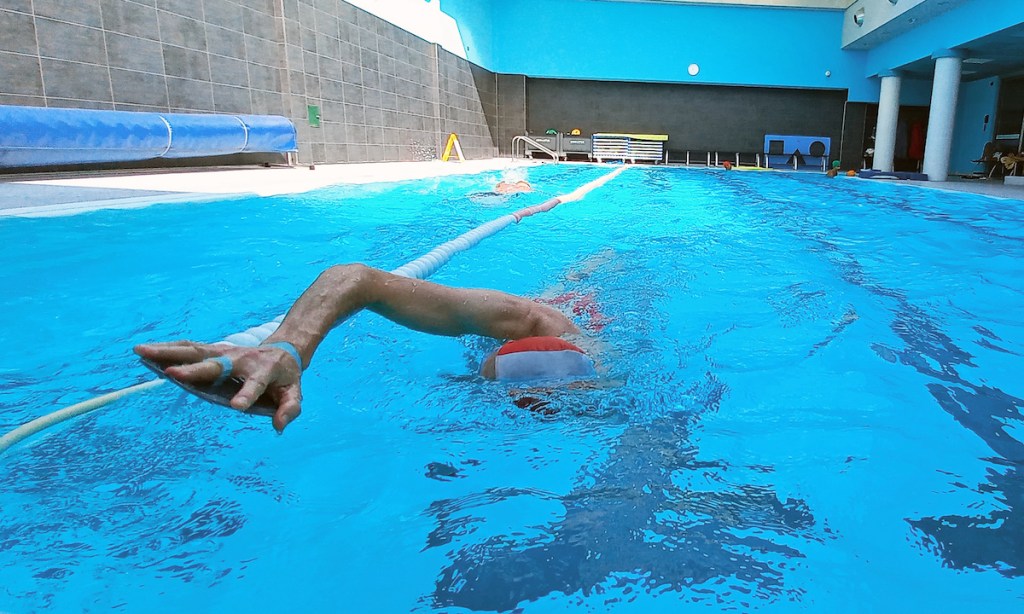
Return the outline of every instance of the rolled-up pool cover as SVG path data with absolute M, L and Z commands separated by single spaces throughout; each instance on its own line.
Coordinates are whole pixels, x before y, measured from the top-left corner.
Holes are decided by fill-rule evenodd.
M 293 124 L 286 117 L 265 115 L 174 114 L 14 106 L 0 106 L 0 167 L 44 166 L 137 161 L 150 159 L 202 157 L 246 153 L 289 153 L 297 150 L 296 133 Z

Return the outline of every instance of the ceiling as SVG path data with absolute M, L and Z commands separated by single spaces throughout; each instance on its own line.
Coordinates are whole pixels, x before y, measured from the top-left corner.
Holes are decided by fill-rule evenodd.
M 829 9 L 844 10 L 853 4 L 856 0 L 597 0 L 612 2 L 640 2 L 670 4 L 690 4 L 723 5 L 752 6 Z
M 962 75 L 965 81 L 979 80 L 995 76 L 1008 77 L 1024 75 L 1024 23 L 986 36 L 957 48 L 966 52 Z M 926 58 L 900 68 L 906 77 L 929 79 L 933 77 L 934 60 Z
M 970 81 L 1000 76 L 1004 78 L 1024 75 L 1024 23 L 986 36 L 958 47 L 968 54 L 963 66 L 963 80 Z M 848 49 L 867 49 L 913 28 L 915 24 L 946 11 L 964 0 L 939 0 L 932 2 L 924 2 L 914 7 L 914 11 L 902 15 L 871 34 L 846 47 Z M 786 7 L 844 10 L 854 4 L 857 0 L 591 0 L 609 2 L 641 2 L 682 5 L 687 4 Z M 931 80 L 933 75 L 934 60 L 925 58 L 899 68 L 907 77 Z M 1020 2 L 1024 0 L 1004 0 L 1012 2 Z

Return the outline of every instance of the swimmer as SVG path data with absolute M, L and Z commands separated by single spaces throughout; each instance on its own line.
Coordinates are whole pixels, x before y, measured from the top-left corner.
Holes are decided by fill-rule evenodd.
M 408 328 L 430 334 L 450 336 L 475 335 L 501 340 L 504 344 L 484 360 L 480 373 L 485 378 L 519 382 L 542 378 L 579 379 L 596 374 L 593 361 L 579 345 L 585 342 L 578 327 L 555 307 L 494 290 L 454 288 L 422 280 L 406 278 L 360 264 L 331 266 L 299 297 L 275 332 L 258 348 L 182 341 L 138 345 L 134 349 L 139 356 L 158 365 L 170 379 L 197 387 L 208 386 L 229 376 L 244 381 L 229 402 L 231 407 L 246 412 L 259 400 L 269 399 L 274 427 L 279 433 L 301 413 L 301 373 L 310 364 L 319 345 L 335 325 L 366 309 Z
M 512 181 L 510 180 L 502 180 L 490 191 L 475 192 L 467 195 L 467 198 L 477 204 L 485 206 L 503 206 L 508 204 L 510 199 L 524 193 L 528 193 L 533 191 L 532 187 L 527 181 L 523 180 Z
M 532 192 L 532 186 L 526 181 L 520 180 L 515 182 L 507 181 L 500 181 L 495 187 L 493 191 L 497 194 L 511 194 L 523 192 Z

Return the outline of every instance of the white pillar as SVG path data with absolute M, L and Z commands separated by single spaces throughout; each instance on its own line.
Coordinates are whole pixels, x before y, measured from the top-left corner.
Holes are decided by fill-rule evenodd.
M 891 172 L 893 168 L 901 86 L 901 77 L 896 73 L 890 71 L 882 74 L 878 114 L 875 134 L 874 153 L 872 168 L 881 171 Z
M 923 172 L 928 175 L 929 181 L 945 181 L 948 176 L 950 155 L 961 76 L 963 53 L 954 50 L 934 53 L 935 65 L 932 93 L 923 165 Z

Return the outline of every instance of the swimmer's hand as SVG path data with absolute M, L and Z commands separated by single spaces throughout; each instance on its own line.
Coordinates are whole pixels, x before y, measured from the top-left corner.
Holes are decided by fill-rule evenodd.
M 301 413 L 301 369 L 290 353 L 280 348 L 271 346 L 243 347 L 220 344 L 204 344 L 186 341 L 136 345 L 134 350 L 136 354 L 164 366 L 164 373 L 177 380 L 193 384 L 211 384 L 221 375 L 223 368 L 220 363 L 209 359 L 219 357 L 229 358 L 232 366 L 231 376 L 244 381 L 243 385 L 230 401 L 231 407 L 243 411 L 248 410 L 262 395 L 267 394 L 278 405 L 273 417 L 273 426 L 279 433 Z

